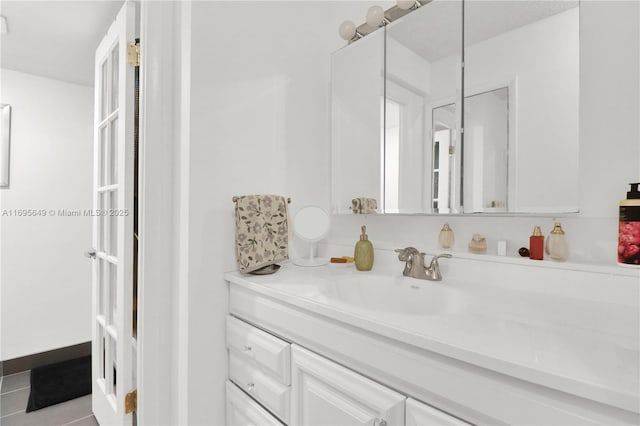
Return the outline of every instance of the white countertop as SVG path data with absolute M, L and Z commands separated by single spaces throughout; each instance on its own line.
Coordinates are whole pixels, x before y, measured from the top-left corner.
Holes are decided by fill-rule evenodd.
M 443 282 L 431 282 L 390 274 L 356 271 L 353 265 L 338 264 L 306 269 L 286 262 L 278 273 L 265 276 L 244 275 L 236 272 L 226 273 L 225 280 L 261 294 L 398 341 L 505 374 L 634 412 L 639 412 L 640 390 L 639 314 L 637 301 L 618 303 L 594 301 L 583 295 L 574 298 L 561 291 L 556 295 L 540 292 L 529 292 L 521 285 L 507 288 L 444 278 Z

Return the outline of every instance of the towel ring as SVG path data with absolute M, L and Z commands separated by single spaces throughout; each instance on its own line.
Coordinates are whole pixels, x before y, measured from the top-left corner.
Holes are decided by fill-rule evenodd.
M 235 204 L 238 200 L 240 198 L 237 196 L 233 196 L 232 199 L 232 200 Z M 290 204 L 291 204 L 291 198 L 287 198 L 287 203 Z

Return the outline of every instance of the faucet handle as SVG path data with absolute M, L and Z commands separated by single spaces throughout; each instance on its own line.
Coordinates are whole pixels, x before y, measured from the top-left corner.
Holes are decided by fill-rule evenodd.
M 433 260 L 436 260 L 440 258 L 452 258 L 453 256 L 451 254 L 447 253 L 442 253 L 444 254 L 440 254 L 433 257 Z
M 438 261 L 439 258 L 452 258 L 452 254 L 444 253 L 439 255 L 433 256 L 433 257 L 427 270 L 428 279 L 435 281 L 439 281 L 443 279 L 442 278 Z
M 405 247 L 407 248 L 399 249 L 395 249 L 394 251 L 399 254 L 398 255 L 399 260 L 404 261 L 409 260 L 412 255 L 418 253 L 419 253 L 417 249 L 413 247 Z
M 452 255 L 447 253 L 442 253 L 444 254 L 434 255 L 432 259 L 430 265 L 431 268 L 439 268 L 439 266 L 438 259 L 443 258 L 452 258 Z

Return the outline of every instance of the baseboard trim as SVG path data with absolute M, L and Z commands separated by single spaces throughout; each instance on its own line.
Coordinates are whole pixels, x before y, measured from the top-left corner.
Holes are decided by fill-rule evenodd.
M 51 364 L 85 356 L 91 354 L 91 341 L 82 343 L 49 351 L 39 353 L 25 356 L 4 361 L 0 361 L 0 371 L 2 375 L 8 375 L 32 369 L 41 366 Z

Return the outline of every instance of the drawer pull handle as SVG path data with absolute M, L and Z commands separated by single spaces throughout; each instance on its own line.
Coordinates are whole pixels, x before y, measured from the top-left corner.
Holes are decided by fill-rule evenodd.
M 246 352 L 250 352 L 252 351 L 252 347 L 249 345 L 245 345 L 244 347 L 244 351 Z
M 247 386 L 247 390 L 248 392 L 252 392 L 255 386 L 255 384 L 253 383 L 249 383 Z
M 386 420 L 382 419 L 374 419 L 373 426 L 387 426 L 387 424 Z

